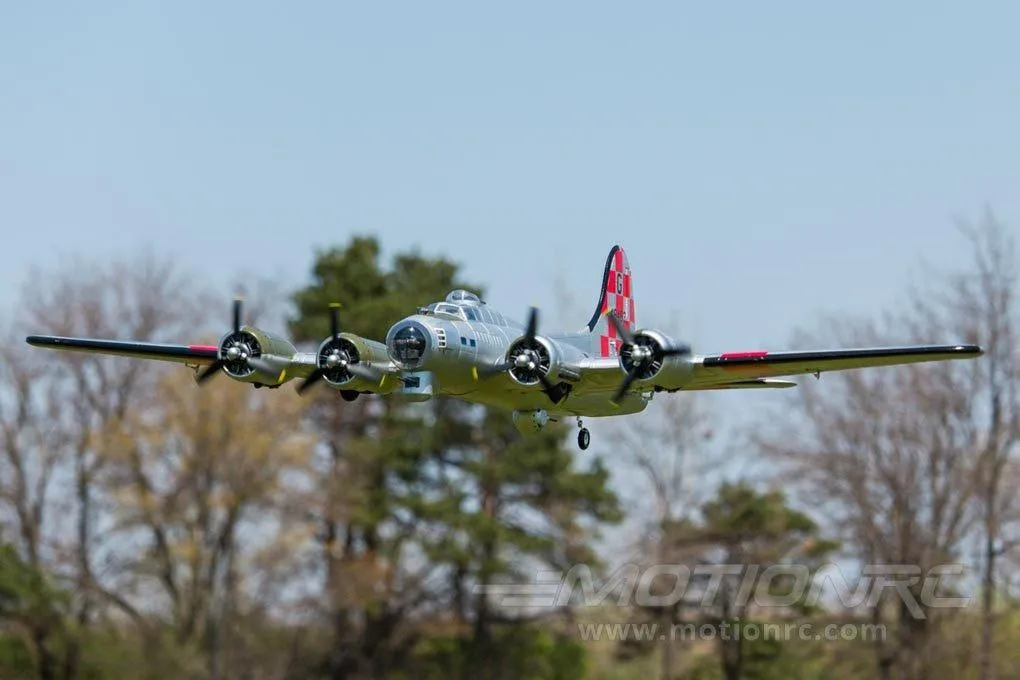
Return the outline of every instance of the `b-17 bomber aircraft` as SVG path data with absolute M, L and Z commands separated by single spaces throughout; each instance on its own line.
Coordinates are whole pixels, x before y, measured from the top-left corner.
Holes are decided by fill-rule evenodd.
M 158 343 L 35 335 L 26 338 L 34 346 L 182 363 L 193 368 L 200 385 L 220 372 L 256 387 L 277 388 L 289 380 L 300 379 L 299 393 L 323 381 L 351 402 L 363 394 L 393 395 L 421 402 L 439 394 L 512 411 L 515 425 L 524 434 L 540 431 L 550 421 L 576 417 L 579 448 L 587 450 L 591 438 L 582 418 L 632 414 L 644 410 L 656 392 L 793 387 L 796 383 L 779 377 L 879 366 L 970 358 L 983 354 L 976 345 L 929 345 L 811 351 L 741 351 L 701 356 L 659 330 L 637 328 L 631 269 L 623 248 L 614 245 L 606 261 L 597 305 L 587 325 L 577 332 L 540 333 L 537 310 L 532 308 L 525 324 L 509 320 L 468 290 L 457 290 L 394 324 L 382 342 L 341 331 L 337 306 L 330 307 L 331 331 L 314 352 L 299 352 L 291 342 L 242 323 L 241 301 L 234 300 L 232 327 L 216 345 Z

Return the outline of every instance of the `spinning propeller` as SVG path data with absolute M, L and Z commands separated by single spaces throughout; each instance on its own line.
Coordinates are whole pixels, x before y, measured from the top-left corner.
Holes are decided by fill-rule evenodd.
M 224 368 L 234 375 L 241 375 L 247 372 L 258 371 L 268 376 L 275 375 L 280 371 L 261 357 L 261 348 L 257 339 L 253 335 L 242 331 L 242 298 L 234 297 L 232 312 L 232 331 L 220 341 L 218 358 L 196 376 L 197 382 L 203 385 Z
M 338 383 L 343 381 L 345 373 L 378 383 L 386 373 L 377 368 L 361 363 L 355 347 L 349 342 L 343 339 L 340 334 L 339 303 L 330 304 L 330 337 L 321 345 L 317 355 L 317 367 L 297 389 L 298 394 L 302 394 L 323 378 L 328 376 Z
M 610 400 L 612 404 L 617 405 L 635 381 L 653 375 L 658 369 L 655 364 L 661 365 L 666 357 L 690 354 L 690 347 L 685 345 L 674 347 L 663 347 L 643 333 L 635 337 L 612 310 L 607 315 L 610 323 L 623 343 L 620 352 L 621 364 L 626 372 L 626 376 Z

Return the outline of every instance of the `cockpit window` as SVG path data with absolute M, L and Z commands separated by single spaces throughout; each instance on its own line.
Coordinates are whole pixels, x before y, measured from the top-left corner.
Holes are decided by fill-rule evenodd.
M 477 311 L 474 309 L 469 307 L 464 309 L 464 313 L 465 312 L 469 320 L 473 321 L 477 321 L 478 319 Z
M 459 305 L 439 303 L 435 307 L 435 313 L 449 315 L 462 319 L 466 319 L 464 310 Z

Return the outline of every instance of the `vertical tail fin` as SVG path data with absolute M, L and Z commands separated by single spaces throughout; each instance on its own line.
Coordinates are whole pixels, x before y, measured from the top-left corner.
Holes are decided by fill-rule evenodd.
M 612 310 L 629 331 L 635 328 L 636 320 L 631 269 L 622 246 L 617 245 L 612 248 L 606 261 L 599 300 L 596 309 L 587 325 L 588 330 L 598 338 L 593 349 L 602 357 L 610 357 L 617 356 L 622 342 L 617 336 L 615 329 L 604 315 Z

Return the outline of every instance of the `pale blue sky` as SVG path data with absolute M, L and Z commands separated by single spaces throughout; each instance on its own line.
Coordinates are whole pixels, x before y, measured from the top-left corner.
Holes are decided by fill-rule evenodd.
M 675 311 L 678 334 L 705 351 L 786 345 L 791 331 L 823 311 L 863 312 L 892 305 L 920 257 L 946 264 L 961 250 L 951 217 L 978 214 L 987 201 L 1008 224 L 1020 219 L 1020 39 L 1020 5 L 1008 2 L 534 3 L 144 2 L 5 3 L 0 12 L 0 217 L 10 253 L 0 274 L 0 297 L 7 304 L 31 265 L 45 263 L 53 252 L 103 256 L 147 245 L 174 252 L 224 290 L 224 316 L 230 276 L 259 262 L 296 285 L 304 281 L 314 247 L 340 243 L 356 232 L 378 232 L 390 249 L 417 247 L 463 262 L 467 276 L 489 285 L 489 301 L 514 317 L 547 298 L 559 276 L 584 309 L 562 325 L 576 329 L 594 304 L 605 254 L 615 241 L 625 245 L 634 271 L 639 320 L 663 322 Z

